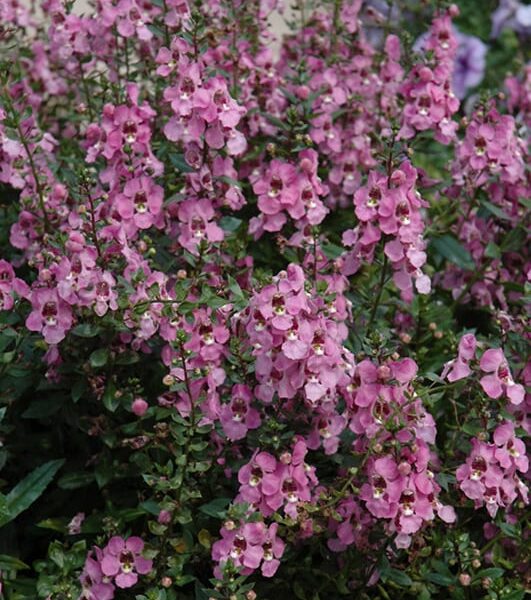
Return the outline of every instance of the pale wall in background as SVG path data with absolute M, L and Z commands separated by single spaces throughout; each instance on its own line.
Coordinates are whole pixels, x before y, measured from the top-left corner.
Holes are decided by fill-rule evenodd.
M 280 15 L 278 12 L 274 11 L 269 18 L 271 29 L 279 38 L 286 33 L 290 31 L 286 24 L 285 17 L 293 13 L 290 8 L 286 6 L 284 16 Z M 79 14 L 89 10 L 89 8 L 87 0 L 76 0 L 73 11 Z M 22 0 L 22 4 L 28 6 L 32 5 L 32 0 Z M 274 45 L 278 48 L 278 43 Z M 39 4 L 39 0 L 37 0 L 37 4 Z

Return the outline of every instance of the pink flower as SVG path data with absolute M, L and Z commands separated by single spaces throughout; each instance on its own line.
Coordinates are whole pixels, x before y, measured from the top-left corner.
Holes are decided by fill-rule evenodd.
M 30 293 L 30 289 L 24 281 L 16 277 L 14 270 L 11 264 L 5 260 L 1 259 L 0 262 L 0 310 L 9 310 L 13 308 L 14 302 L 13 292 L 24 298 L 28 297 Z
M 460 340 L 458 348 L 458 354 L 457 358 L 451 361 L 446 364 L 443 372 L 442 377 L 446 377 L 448 381 L 453 382 L 469 376 L 472 372 L 469 366 L 469 361 L 475 358 L 475 353 L 477 344 L 475 336 L 472 334 L 465 334 Z
M 521 439 L 515 437 L 515 429 L 513 423 L 506 421 L 498 426 L 494 432 L 493 437 L 494 442 L 498 447 L 495 451 L 495 456 L 502 468 L 507 469 L 513 467 L 524 474 L 528 473 L 529 461 L 526 452 L 526 447 L 524 443 Z
M 504 392 L 511 403 L 517 405 L 523 401 L 525 392 L 523 386 L 514 382 L 506 359 L 501 349 L 488 349 L 482 356 L 480 362 L 480 367 L 483 372 L 492 373 L 492 375 L 486 375 L 480 379 L 480 384 L 487 395 L 492 398 L 498 399 Z
M 138 580 L 138 574 L 146 574 L 151 571 L 153 565 L 152 560 L 146 559 L 140 555 L 144 547 L 144 543 L 141 538 L 135 536 L 130 537 L 126 540 L 118 536 L 114 536 L 109 541 L 107 545 L 103 550 L 103 557 L 101 561 L 101 570 L 103 574 L 109 577 L 113 577 L 115 582 L 118 587 L 124 589 L 134 586 Z
M 241 468 L 238 474 L 238 480 L 240 484 L 239 498 L 244 501 L 257 506 L 264 516 L 268 516 L 281 506 L 282 500 L 275 502 L 270 506 L 271 502 L 270 498 L 278 496 L 280 488 L 280 478 L 277 473 L 277 461 L 271 454 L 264 452 L 258 452 L 252 460 Z
M 229 561 L 238 568 L 243 575 L 250 574 L 261 566 L 262 575 L 266 577 L 272 577 L 277 570 L 285 547 L 284 541 L 277 537 L 278 523 L 273 523 L 268 528 L 264 522 L 245 523 L 241 528 L 228 529 L 224 526 L 221 531 L 222 539 L 214 543 L 212 549 L 212 559 L 218 563 L 213 573 L 219 578 L 225 564 Z
M 123 193 L 118 195 L 116 202 L 117 210 L 121 217 L 127 221 L 132 220 L 138 229 L 147 229 L 153 225 L 161 226 L 162 222 L 160 216 L 163 198 L 163 189 L 159 186 L 155 184 L 151 178 L 144 176 L 140 176 L 142 177 L 129 180 L 124 187 Z
M 364 484 L 361 489 L 360 498 L 365 500 L 367 508 L 375 517 L 382 518 L 391 518 L 396 515 L 398 508 L 398 502 L 405 487 L 406 482 L 405 478 L 401 475 L 394 460 L 390 457 L 384 457 L 376 460 L 372 463 L 370 479 L 370 483 Z
M 204 199 L 197 200 L 186 200 L 179 205 L 178 216 L 181 223 L 181 232 L 178 239 L 181 245 L 193 254 L 198 254 L 198 245 L 203 242 L 213 243 L 220 242 L 224 239 L 224 231 L 214 222 L 215 214 L 214 209 L 210 200 Z
M 280 564 L 280 559 L 284 553 L 285 544 L 277 535 L 278 527 L 278 523 L 272 523 L 266 531 L 265 539 L 262 545 L 263 553 L 263 559 L 261 567 L 261 572 L 264 577 L 272 577 L 276 572 Z
M 234 441 L 241 439 L 245 437 L 249 429 L 255 429 L 260 426 L 261 421 L 259 412 L 250 406 L 252 395 L 251 391 L 246 385 L 238 384 L 232 387 L 231 399 L 229 404 L 224 404 L 221 409 L 220 414 L 220 421 L 224 432 L 229 440 Z
M 65 337 L 66 333 L 72 326 L 72 313 L 69 305 L 64 300 L 60 299 L 55 289 L 43 288 L 38 288 L 31 291 L 31 301 L 33 310 L 26 319 L 26 327 L 31 331 L 38 331 L 42 333 L 46 342 L 56 344 L 62 341 Z
M 83 570 L 80 576 L 80 581 L 82 589 L 80 598 L 88 600 L 112 600 L 114 597 L 114 586 L 110 578 L 104 575 L 101 566 L 101 562 L 103 558 L 103 553 L 100 548 L 94 547 L 92 552 L 87 556 Z
M 476 508 L 485 505 L 490 515 L 494 517 L 500 507 L 508 508 L 519 496 L 528 504 L 527 488 L 516 474 L 517 469 L 529 467 L 527 460 L 519 460 L 522 447 L 513 436 L 513 430 L 510 424 L 504 424 L 495 431 L 495 444 L 487 444 L 476 439 L 472 439 L 472 451 L 465 463 L 456 470 L 456 477 L 461 489 L 467 497 L 473 500 Z
M 249 574 L 259 567 L 264 555 L 263 545 L 265 541 L 266 525 L 262 522 L 246 523 L 241 528 L 229 530 L 224 526 L 221 531 L 222 539 L 214 543 L 212 549 L 212 559 L 220 564 L 215 571 L 216 576 L 220 571 L 219 567 L 222 567 L 229 559 L 237 567 L 241 568 L 242 574 Z

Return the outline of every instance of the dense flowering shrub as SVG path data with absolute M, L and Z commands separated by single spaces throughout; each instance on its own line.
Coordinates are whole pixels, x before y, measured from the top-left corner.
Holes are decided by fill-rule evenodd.
M 530 431 L 528 299 L 531 264 L 526 243 L 530 201 L 528 137 L 531 118 L 531 69 L 526 64 L 529 8 L 515 1 L 471 3 L 340 0 L 300 1 L 284 14 L 291 29 L 279 40 L 269 19 L 288 7 L 276 0 L 94 0 L 85 11 L 68 0 L 0 0 L 0 596 L 9 599 L 253 600 L 259 598 L 483 598 L 521 600 L 530 591 L 527 435 Z

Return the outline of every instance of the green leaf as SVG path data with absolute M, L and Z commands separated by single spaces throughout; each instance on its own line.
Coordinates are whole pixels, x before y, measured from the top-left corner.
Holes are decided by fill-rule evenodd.
M 49 530 L 56 531 L 63 534 L 67 532 L 68 519 L 64 518 L 50 518 L 41 521 L 36 524 L 37 527 Z
M 260 114 L 268 121 L 273 125 L 283 130 L 288 131 L 289 129 L 288 125 L 286 124 L 280 119 L 270 114 L 261 112 Z
M 464 269 L 471 270 L 475 269 L 475 264 L 470 254 L 458 240 L 454 236 L 447 234 L 433 239 L 432 244 L 440 255 L 449 261 Z
M 326 257 L 332 260 L 336 259 L 344 253 L 344 248 L 335 244 L 331 243 L 325 243 L 321 247 Z
M 501 251 L 498 245 L 490 240 L 485 249 L 485 256 L 489 258 L 494 258 L 494 259 L 502 257 L 501 256 Z
M 526 240 L 526 231 L 521 227 L 519 226 L 512 229 L 505 237 L 501 243 L 500 246 L 502 252 L 517 252 L 521 251 L 524 247 Z
M 73 383 L 71 390 L 71 397 L 74 403 L 78 402 L 86 390 L 87 386 L 85 379 L 78 379 Z
M 493 580 L 500 578 L 504 575 L 504 569 L 500 568 L 492 567 L 494 568 L 487 568 L 482 570 L 475 574 L 473 581 L 480 580 L 484 578 L 488 577 Z
M 76 472 L 68 473 L 61 477 L 58 481 L 58 485 L 61 489 L 70 490 L 76 489 L 88 486 L 95 481 L 94 473 L 90 472 Z
M 242 224 L 242 220 L 235 217 L 227 216 L 223 216 L 220 220 L 219 224 L 222 229 L 226 231 L 231 233 L 236 231 L 240 226 Z
M 428 573 L 425 577 L 425 579 L 431 582 L 441 586 L 445 586 L 454 585 L 456 581 L 455 577 L 432 572 L 433 573 Z
M 194 172 L 194 169 L 185 161 L 184 154 L 173 153 L 168 156 L 173 166 L 181 172 L 186 173 Z
M 4 515 L 0 509 L 0 527 L 15 519 L 21 513 L 31 506 L 42 494 L 60 468 L 65 463 L 64 459 L 50 461 L 37 468 L 33 471 L 13 488 L 5 498 L 5 504 L 8 514 Z
M 510 220 L 510 217 L 498 206 L 485 199 L 481 201 L 481 205 L 484 207 L 492 214 L 503 220 Z
M 524 590 L 514 590 L 503 596 L 504 600 L 523 600 L 523 599 L 526 595 L 526 591 Z
M 219 498 L 199 507 L 200 511 L 212 517 L 221 519 L 225 517 L 226 509 L 230 502 L 230 498 Z
M 48 417 L 56 413 L 60 409 L 64 402 L 61 397 L 54 397 L 56 398 L 39 399 L 31 402 L 28 408 L 22 413 L 22 417 L 28 419 L 39 419 Z
M 398 569 L 394 568 L 389 568 L 381 573 L 382 581 L 391 581 L 399 585 L 409 587 L 414 583 L 409 576 L 404 572 Z
M 107 362 L 109 357 L 109 353 L 108 349 L 104 348 L 99 349 L 94 351 L 90 356 L 90 363 L 92 367 L 97 368 L 104 366 Z
M 87 338 L 92 338 L 98 336 L 101 332 L 101 328 L 97 325 L 86 323 L 82 323 L 73 328 L 72 333 L 78 337 Z
M 0 571 L 8 571 L 29 569 L 30 567 L 25 563 L 18 559 L 18 558 L 7 555 L 0 555 Z

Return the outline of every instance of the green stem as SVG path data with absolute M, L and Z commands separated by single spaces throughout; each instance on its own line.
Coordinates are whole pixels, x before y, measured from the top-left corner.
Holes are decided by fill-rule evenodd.
M 45 232 L 49 233 L 51 230 L 51 225 L 45 206 L 44 193 L 38 177 L 36 166 L 28 143 L 21 129 L 20 123 L 17 118 L 16 123 L 16 127 L 22 144 L 27 155 L 30 167 L 35 183 L 38 195 L 40 208 L 43 214 Z
M 379 282 L 377 295 L 372 307 L 370 318 L 367 327 L 369 331 L 373 324 L 376 314 L 382 295 L 385 284 L 386 274 L 388 261 L 387 256 L 384 252 L 384 258 L 382 266 L 380 280 Z
M 79 60 L 79 64 L 81 81 L 86 100 L 90 121 L 94 123 L 95 117 L 95 113 L 92 105 L 90 91 L 89 93 L 88 85 L 86 80 L 85 75 L 81 61 Z

